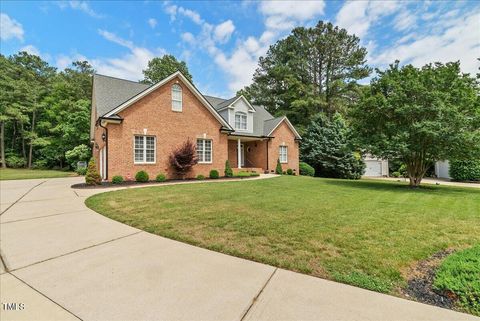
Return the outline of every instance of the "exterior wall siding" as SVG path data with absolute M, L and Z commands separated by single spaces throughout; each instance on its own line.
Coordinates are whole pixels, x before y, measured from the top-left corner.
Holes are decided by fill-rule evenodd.
M 124 120 L 121 124 L 108 124 L 109 137 L 108 164 L 109 181 L 115 175 L 121 175 L 128 179 L 134 179 L 136 173 L 141 170 L 145 170 L 153 180 L 157 174 L 163 173 L 170 179 L 178 177 L 169 163 L 169 157 L 173 150 L 189 139 L 196 143 L 197 138 L 212 139 L 212 164 L 197 164 L 187 177 L 191 178 L 199 174 L 208 175 L 211 169 L 216 169 L 223 173 L 224 164 L 227 157 L 227 135 L 220 132 L 221 125 L 185 85 L 178 78 L 171 81 L 119 113 Z M 135 164 L 133 147 L 134 135 L 150 135 L 156 137 L 156 162 L 152 164 Z M 183 112 L 174 112 L 171 108 L 171 86 L 177 82 L 182 86 L 183 102 Z M 95 155 L 98 163 L 98 151 Z
M 283 145 L 287 146 L 288 151 L 287 153 L 288 159 L 288 163 L 281 164 L 284 171 L 290 168 L 295 171 L 296 175 L 299 175 L 299 142 L 295 140 L 295 136 L 291 130 L 285 122 L 282 122 L 275 130 L 271 135 L 271 136 L 275 137 L 269 141 L 269 167 L 270 171 L 275 170 L 279 156 L 279 147 Z

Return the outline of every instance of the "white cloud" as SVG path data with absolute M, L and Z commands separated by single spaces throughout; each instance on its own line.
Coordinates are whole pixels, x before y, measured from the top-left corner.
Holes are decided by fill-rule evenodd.
M 84 1 L 80 1 L 75 0 L 71 1 L 61 1 L 56 3 L 63 9 L 68 7 L 74 10 L 78 10 L 83 12 L 92 17 L 97 18 L 101 18 L 104 16 L 100 14 L 99 14 L 93 10 L 90 6 L 88 2 Z
M 19 51 L 24 51 L 32 55 L 41 56 L 40 51 L 35 46 L 31 45 L 27 45 L 19 49 Z
M 94 68 L 100 73 L 116 77 L 133 80 L 138 80 L 143 78 L 142 70 L 146 68 L 148 61 L 155 57 L 164 55 L 166 52 L 163 48 L 158 48 L 153 51 L 143 47 L 138 47 L 131 41 L 122 38 L 111 32 L 104 30 L 98 30 L 99 34 L 106 39 L 112 42 L 129 49 L 129 52 L 118 58 L 98 58 L 90 60 Z
M 215 40 L 221 43 L 223 43 L 227 42 L 230 38 L 231 34 L 234 32 L 235 28 L 234 24 L 233 24 L 232 20 L 228 20 L 216 26 L 214 30 L 214 34 Z
M 5 41 L 14 38 L 16 38 L 22 41 L 23 41 L 24 31 L 22 25 L 14 19 L 9 17 L 7 14 L 1 13 L 0 16 L 0 39 Z
M 261 2 L 259 8 L 261 13 L 269 18 L 275 18 L 273 19 L 280 22 L 301 21 L 306 21 L 315 18 L 315 17 L 324 13 L 325 3 L 322 1 L 267 1 Z M 281 28 L 281 26 L 275 26 Z
M 393 21 L 395 30 L 400 31 L 406 31 L 416 27 L 416 22 L 417 18 L 415 14 L 406 9 L 402 10 L 401 10 L 399 14 L 395 17 L 394 22 Z
M 183 41 L 192 45 L 195 43 L 195 38 L 193 34 L 189 32 L 186 32 L 181 34 L 181 38 Z
M 399 4 L 395 1 L 370 1 L 349 1 L 344 4 L 337 14 L 335 24 L 346 29 L 349 33 L 354 34 L 360 38 L 364 37 L 367 33 L 371 26 L 381 18 L 390 15 L 399 9 Z
M 432 32 L 422 35 L 412 34 L 411 37 L 400 44 L 383 50 L 377 55 L 373 55 L 371 63 L 384 66 L 398 59 L 404 64 L 410 63 L 418 67 L 435 61 L 444 62 L 455 61 L 460 60 L 462 71 L 474 74 L 477 72 L 480 65 L 477 60 L 480 50 L 480 39 L 478 36 L 478 30 L 480 30 L 480 11 L 465 14 L 463 17 L 455 18 L 443 22 L 446 27 L 439 31 L 434 28 Z M 410 38 L 412 41 L 408 42 Z
M 134 48 L 134 44 L 130 41 L 119 37 L 115 34 L 111 32 L 105 30 L 99 29 L 98 31 L 101 36 L 110 41 L 118 44 L 125 47 L 133 50 Z
M 57 56 L 55 60 L 55 64 L 58 69 L 63 70 L 68 67 L 75 61 L 83 61 L 88 60 L 85 56 L 75 53 L 76 54 L 69 55 L 61 54 Z
M 154 29 L 155 28 L 157 24 L 157 20 L 153 18 L 151 18 L 147 20 L 147 22 L 152 29 Z

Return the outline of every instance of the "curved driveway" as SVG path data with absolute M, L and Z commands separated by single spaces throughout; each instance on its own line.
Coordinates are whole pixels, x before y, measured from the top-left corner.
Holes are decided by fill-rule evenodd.
M 2 260 L 0 268 L 1 320 L 281 320 L 480 320 L 471 316 L 288 271 L 192 246 L 147 233 L 111 220 L 88 209 L 84 204 L 85 197 L 104 190 L 72 190 L 69 185 L 80 182 L 83 178 L 57 178 L 59 179 L 1 181 L 0 249 Z

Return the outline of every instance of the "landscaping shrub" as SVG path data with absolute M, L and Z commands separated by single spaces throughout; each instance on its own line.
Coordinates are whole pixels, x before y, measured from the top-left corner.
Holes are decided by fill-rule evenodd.
M 6 157 L 6 163 L 7 167 L 12 168 L 20 168 L 25 167 L 26 163 L 26 161 L 24 158 L 16 156 L 17 155 L 10 155 Z
M 397 178 L 401 176 L 400 172 L 396 171 L 392 173 L 391 176 Z
M 453 293 L 458 297 L 459 303 L 465 310 L 475 315 L 480 316 L 480 244 L 477 244 L 476 246 L 453 254 L 447 257 L 440 266 L 438 270 L 433 284 L 434 288 L 447 294 Z
M 211 170 L 209 174 L 209 177 L 212 179 L 218 179 L 219 177 L 219 172 L 216 170 Z
M 347 124 L 340 114 L 336 114 L 331 117 L 320 114 L 314 117 L 307 129 L 302 141 L 301 150 L 302 160 L 307 162 L 315 168 L 315 175 L 326 177 L 352 179 L 359 179 L 364 172 L 366 166 L 360 155 L 356 151 L 357 149 L 351 136 Z
M 225 165 L 225 169 L 224 171 L 225 177 L 233 177 L 233 171 L 230 165 L 229 160 L 226 160 Z
M 165 174 L 161 173 L 156 176 L 156 181 L 158 182 L 162 182 L 166 181 L 166 177 Z
M 293 171 L 290 167 L 289 169 L 287 169 L 286 173 L 287 171 L 287 175 L 293 175 Z
M 241 172 L 238 172 L 235 176 L 240 178 L 249 177 L 252 175 L 248 172 L 244 171 L 239 171 Z
M 196 179 L 199 180 L 204 180 L 205 178 L 205 176 L 200 174 L 198 175 L 197 175 Z
M 277 163 L 275 171 L 276 174 L 280 174 L 280 176 L 283 172 L 281 164 L 279 160 L 280 159 L 277 159 Z
M 47 169 L 48 167 L 48 161 L 43 159 L 41 159 L 33 162 L 32 168 L 37 169 Z M 84 168 L 85 170 L 84 174 L 81 175 L 85 175 L 86 169 L 87 168 Z
M 450 163 L 449 174 L 452 179 L 460 181 L 476 181 L 480 180 L 480 160 L 468 160 L 466 161 L 451 161 Z
M 112 177 L 112 184 L 119 184 L 123 182 L 124 180 L 122 176 L 120 175 L 116 175 Z
M 65 156 L 67 162 L 71 167 L 71 168 L 75 169 L 78 161 L 85 161 L 89 159 L 91 155 L 91 149 L 87 145 L 83 144 L 77 146 L 70 150 L 66 151 Z
M 87 172 L 87 168 L 77 168 L 75 171 L 78 175 L 85 176 Z
M 138 172 L 137 172 L 135 176 L 136 181 L 139 182 L 148 182 L 149 178 L 149 176 L 147 172 L 142 170 Z
M 98 172 L 94 158 L 91 158 L 88 165 L 87 170 L 85 177 L 86 184 L 91 185 L 100 185 L 101 183 L 101 177 L 99 173 Z
M 299 165 L 300 175 L 309 176 L 315 176 L 315 169 L 311 166 L 308 164 L 304 162 L 300 162 Z
M 260 176 L 260 174 L 256 172 L 251 172 L 250 175 L 251 177 L 255 177 Z
M 182 179 L 185 179 L 186 174 L 192 169 L 192 167 L 198 163 L 198 158 L 196 152 L 196 148 L 190 139 L 186 140 L 181 146 L 175 149 L 171 154 L 169 160 L 171 165 L 180 176 L 182 176 Z
M 402 164 L 399 168 L 398 172 L 399 172 L 401 177 L 408 177 L 407 168 L 406 164 Z

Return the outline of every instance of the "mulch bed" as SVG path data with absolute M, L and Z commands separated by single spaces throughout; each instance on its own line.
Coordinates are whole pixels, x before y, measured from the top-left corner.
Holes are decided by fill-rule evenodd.
M 122 182 L 123 183 L 114 184 L 110 182 L 103 182 L 99 185 L 89 185 L 85 183 L 80 183 L 71 185 L 71 188 L 76 189 L 101 189 L 115 187 L 120 187 L 143 186 L 152 186 L 161 185 L 169 183 L 182 182 L 190 182 L 195 181 L 197 182 L 213 180 L 216 181 L 224 181 L 240 179 L 250 179 L 259 176 L 254 176 L 250 177 L 224 177 L 216 179 L 204 178 L 206 179 L 201 180 L 194 178 L 190 178 L 182 180 L 183 179 L 174 179 L 163 182 L 150 181 L 148 182 L 126 181 Z
M 437 306 L 444 308 L 453 309 L 455 306 L 456 298 L 445 293 L 441 293 L 433 288 L 433 284 L 435 277 L 436 271 L 443 259 L 454 252 L 453 248 L 452 249 L 443 250 L 436 253 L 426 260 L 420 261 L 417 265 L 413 267 L 409 273 L 411 275 L 406 288 L 401 289 L 402 294 L 408 298 L 412 298 L 420 302 Z

